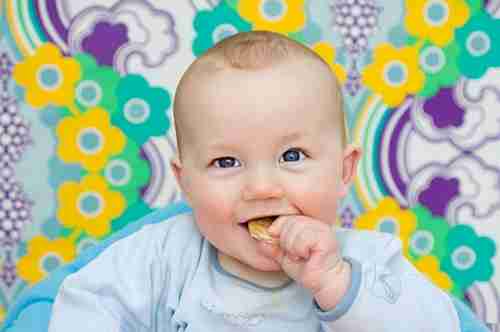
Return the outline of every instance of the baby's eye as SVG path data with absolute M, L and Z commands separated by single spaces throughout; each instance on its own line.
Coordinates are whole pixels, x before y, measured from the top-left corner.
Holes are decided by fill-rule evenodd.
M 304 152 L 300 149 L 297 148 L 293 148 L 288 150 L 283 154 L 282 159 L 284 162 L 294 162 L 302 160 L 306 157 L 305 156 Z
M 217 168 L 224 168 L 237 167 L 235 164 L 240 162 L 238 160 L 232 157 L 221 157 L 223 158 L 218 158 L 213 161 L 213 162 Z

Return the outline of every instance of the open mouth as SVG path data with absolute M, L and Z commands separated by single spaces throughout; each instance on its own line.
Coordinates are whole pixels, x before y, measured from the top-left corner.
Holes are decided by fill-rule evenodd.
M 268 231 L 269 228 L 272 224 L 279 216 L 276 215 L 272 216 L 268 216 L 256 218 L 253 218 L 242 224 L 246 227 L 246 228 L 251 238 L 253 238 L 259 241 L 262 241 L 274 244 L 279 240 L 271 235 Z
M 259 221 L 264 222 L 268 221 L 269 223 L 270 224 L 276 220 L 279 216 L 280 215 L 271 215 L 269 216 L 263 216 L 255 218 L 250 219 L 239 225 L 243 227 L 245 227 L 248 231 L 249 229 L 249 223 L 255 221 Z

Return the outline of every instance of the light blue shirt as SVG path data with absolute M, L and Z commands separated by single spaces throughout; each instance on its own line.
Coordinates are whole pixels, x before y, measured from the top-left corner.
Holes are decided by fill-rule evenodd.
M 79 270 L 65 279 L 54 302 L 49 332 L 118 331 L 181 331 L 190 332 L 213 331 L 221 332 L 248 331 L 271 332 L 318 331 L 354 331 L 358 332 L 425 331 L 447 332 L 461 331 L 459 318 L 453 302 L 448 295 L 435 286 L 416 270 L 403 256 L 399 239 L 383 233 L 340 229 L 335 230 L 344 256 L 352 265 L 352 278 L 349 290 L 333 311 L 324 312 L 318 307 L 310 293 L 294 282 L 275 288 L 263 288 L 223 271 L 218 261 L 215 249 L 200 233 L 190 212 L 172 217 L 168 222 L 147 225 L 138 231 L 113 243 L 97 257 Z

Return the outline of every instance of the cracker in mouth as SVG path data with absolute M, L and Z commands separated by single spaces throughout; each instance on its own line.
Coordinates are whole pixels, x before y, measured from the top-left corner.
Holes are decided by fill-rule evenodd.
M 266 217 L 250 220 L 248 223 L 248 228 L 251 236 L 256 239 L 259 240 L 274 244 L 278 244 L 280 239 L 273 237 L 269 234 L 268 229 L 277 217 L 276 215 L 271 217 Z

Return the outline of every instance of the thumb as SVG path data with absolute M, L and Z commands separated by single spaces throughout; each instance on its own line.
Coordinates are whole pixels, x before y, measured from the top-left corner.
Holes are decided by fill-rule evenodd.
M 263 241 L 259 241 L 258 248 L 259 252 L 268 257 L 280 263 L 281 263 L 282 259 L 283 259 L 284 253 L 280 247 L 278 246 L 280 245 L 273 244 Z

